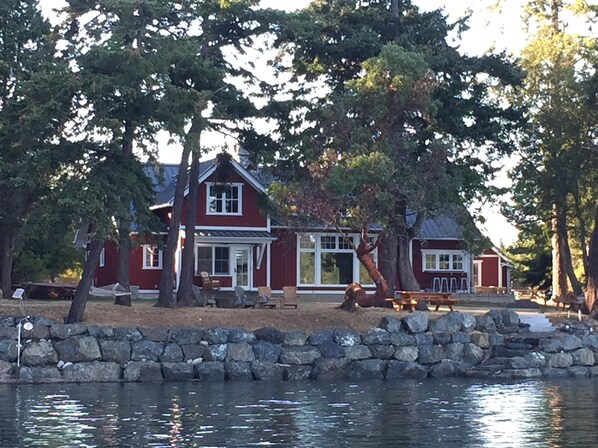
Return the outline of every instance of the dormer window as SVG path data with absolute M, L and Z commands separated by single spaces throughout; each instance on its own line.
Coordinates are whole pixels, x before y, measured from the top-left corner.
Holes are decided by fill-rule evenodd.
M 233 184 L 207 183 L 207 215 L 242 215 L 242 184 Z

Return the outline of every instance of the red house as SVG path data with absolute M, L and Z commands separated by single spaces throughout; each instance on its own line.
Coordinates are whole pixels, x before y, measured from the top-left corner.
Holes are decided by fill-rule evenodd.
M 179 246 L 176 253 L 175 271 L 178 286 L 182 248 L 187 243 L 184 239 L 186 209 L 190 206 L 197 206 L 197 221 L 191 224 L 195 226 L 195 284 L 200 285 L 199 271 L 206 271 L 220 280 L 223 290 L 232 290 L 236 285 L 248 290 L 256 290 L 260 286 L 270 286 L 273 291 L 281 291 L 284 286 L 297 286 L 299 293 L 340 293 L 351 281 L 373 286 L 371 280 L 350 246 L 339 234 L 327 228 L 316 226 L 298 230 L 274 222 L 258 208 L 258 197 L 265 192 L 264 183 L 259 180 L 261 173 L 249 171 L 247 163 L 232 161 L 234 176 L 223 184 L 217 182 L 214 173 L 216 168 L 215 160 L 202 162 L 200 168 L 198 200 L 196 204 L 189 204 L 187 190 L 183 207 L 183 220 L 180 230 Z M 463 236 L 459 225 L 446 215 L 425 220 L 419 239 L 411 241 L 411 259 L 415 275 L 423 289 L 468 290 L 475 276 L 473 258 L 463 247 Z M 162 267 L 162 252 L 156 244 L 143 244 L 130 252 L 130 284 L 138 286 L 141 293 L 157 293 Z M 151 208 L 164 222 L 168 222 L 174 199 L 174 188 L 178 166 L 164 165 L 163 170 L 164 182 L 159 182 L 155 173 L 149 173 L 156 186 L 156 198 Z M 111 243 L 106 243 L 95 280 L 96 287 L 116 283 L 117 249 Z M 376 260 L 379 255 L 375 251 L 373 255 Z
M 474 287 L 481 288 L 495 287 L 504 289 L 504 292 L 510 292 L 510 282 L 511 284 L 510 273 L 511 265 L 506 257 L 497 248 L 485 249 L 483 254 L 474 258 L 473 265 L 473 274 L 472 278 Z

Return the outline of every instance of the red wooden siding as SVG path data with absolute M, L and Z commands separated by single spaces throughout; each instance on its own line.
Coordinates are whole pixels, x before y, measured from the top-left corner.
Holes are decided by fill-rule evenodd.
M 433 279 L 446 277 L 450 288 L 450 278 L 455 278 L 457 281 L 457 288 L 460 289 L 462 278 L 467 278 L 466 272 L 461 273 L 448 271 L 423 271 L 422 249 L 437 250 L 459 250 L 463 249 L 461 240 L 433 240 L 421 241 L 415 238 L 412 242 L 412 265 L 415 276 L 419 284 L 421 289 L 432 289 L 433 285 Z M 468 269 L 465 265 L 463 269 Z
M 273 261 L 271 264 L 271 288 L 274 290 L 280 290 L 285 286 L 296 286 L 297 278 L 297 252 L 296 235 L 294 232 L 284 229 L 273 229 L 273 232 L 278 239 L 271 244 L 271 257 Z
M 234 173 L 229 182 L 239 183 L 243 183 L 242 192 L 242 215 L 238 216 L 230 215 L 207 215 L 207 188 L 204 181 L 199 187 L 197 206 L 198 207 L 196 225 L 199 226 L 217 226 L 225 228 L 230 227 L 261 227 L 263 228 L 267 226 L 267 218 L 260 211 L 257 207 L 259 192 L 252 185 L 248 183 L 238 174 Z M 183 204 L 183 208 L 182 225 L 186 225 L 186 218 L 188 203 L 188 195 Z M 214 176 L 210 176 L 206 182 L 215 182 Z
M 498 272 L 498 268 L 500 260 L 499 256 L 497 255 L 495 256 L 488 256 L 482 257 L 482 278 L 481 280 L 482 286 L 499 286 Z

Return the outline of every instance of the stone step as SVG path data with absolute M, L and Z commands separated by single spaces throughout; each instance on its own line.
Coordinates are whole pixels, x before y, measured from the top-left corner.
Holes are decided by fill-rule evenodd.
M 529 331 L 534 333 L 541 332 L 554 332 L 556 328 L 544 314 L 540 313 L 520 313 L 520 322 L 525 324 L 529 324 Z

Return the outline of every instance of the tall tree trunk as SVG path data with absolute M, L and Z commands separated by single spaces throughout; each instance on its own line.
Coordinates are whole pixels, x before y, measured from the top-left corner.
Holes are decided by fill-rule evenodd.
M 559 208 L 556 215 L 557 223 L 557 232 L 558 244 L 560 252 L 560 261 L 563 266 L 572 289 L 577 297 L 583 293 L 580 283 L 575 274 L 572 262 L 570 247 L 569 245 L 565 210 L 563 208 Z M 568 292 L 568 288 L 565 288 L 565 296 Z
M 9 229 L 3 229 L 2 236 L 0 242 L 0 288 L 2 291 L 3 297 L 8 298 L 12 297 L 12 271 L 13 263 L 14 243 L 16 231 Z
M 587 239 L 587 232 L 586 221 L 583 216 L 579 195 L 579 191 L 576 188 L 573 194 L 575 206 L 575 213 L 579 226 L 579 243 L 582 251 L 584 275 L 588 276 L 587 275 L 588 269 L 588 262 Z
M 116 277 L 116 281 L 124 288 L 128 291 L 130 288 L 130 235 L 124 235 L 125 233 L 130 233 L 130 226 L 123 223 L 119 227 L 119 239 L 118 256 Z
M 81 278 L 79 282 L 67 317 L 64 323 L 77 323 L 82 321 L 90 289 L 92 285 L 94 276 L 99 263 L 100 256 L 104 243 L 102 240 L 93 239 L 90 244 L 89 250 Z
M 163 256 L 163 267 L 159 285 L 159 295 L 156 306 L 161 307 L 176 307 L 175 298 L 173 294 L 174 290 L 174 273 L 175 255 L 178 244 L 185 187 L 187 183 L 187 170 L 189 163 L 189 157 L 192 152 L 192 149 L 197 147 L 198 143 L 198 136 L 201 131 L 202 125 L 202 119 L 199 111 L 192 121 L 192 125 L 186 136 L 176 181 L 174 201 L 165 250 Z
M 371 254 L 380 244 L 385 237 L 379 236 L 375 244 L 370 244 L 368 236 L 368 228 L 366 225 L 361 232 L 360 244 L 356 247 L 351 243 L 359 261 L 365 268 L 376 286 L 376 292 L 373 294 L 367 294 L 360 284 L 354 283 L 350 284 L 345 291 L 345 297 L 343 303 L 338 307 L 346 311 L 355 311 L 355 305 L 356 303 L 363 307 L 385 307 L 389 306 L 385 300 L 388 295 L 389 291 L 387 283 L 373 259 Z M 346 241 L 351 241 L 348 237 Z
M 130 223 L 125 220 L 121 220 L 119 224 L 118 259 L 116 277 L 117 282 L 128 291 L 130 288 L 130 256 Z M 124 127 L 124 131 L 122 148 L 123 152 L 132 156 L 133 152 L 133 146 L 135 127 L 130 120 L 125 120 Z M 123 201 L 130 202 L 130 195 L 123 191 Z
M 552 230 L 552 236 L 551 240 L 552 248 L 552 290 L 553 299 L 563 298 L 566 296 L 568 288 L 566 268 L 563 256 L 562 241 L 559 235 L 559 222 L 561 213 L 560 206 L 556 204 L 553 205 Z
M 185 245 L 183 249 L 180 281 L 177 293 L 177 305 L 180 307 L 197 305 L 192 289 L 192 285 L 195 263 L 195 226 L 197 215 L 197 209 L 199 166 L 199 152 L 195 151 L 192 155 L 192 161 L 189 176 L 189 189 L 187 215 L 185 237 Z
M 391 0 L 391 6 L 390 11 L 392 16 L 394 17 L 398 17 L 399 15 L 399 0 Z
M 401 289 L 407 291 L 420 291 L 420 286 L 415 276 L 411 262 L 409 248 L 410 238 L 406 235 L 399 235 L 398 242 L 398 269 Z
M 398 261 L 396 225 L 390 225 L 386 230 L 385 237 L 380 246 L 382 251 L 379 251 L 378 261 L 379 269 L 381 274 L 387 282 L 388 290 L 394 292 L 396 289 L 396 282 Z
M 597 203 L 595 213 L 594 228 L 591 236 L 587 276 L 587 285 L 585 293 L 585 303 L 591 317 L 595 319 L 598 317 L 598 205 Z

